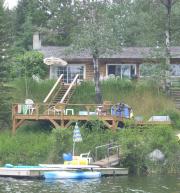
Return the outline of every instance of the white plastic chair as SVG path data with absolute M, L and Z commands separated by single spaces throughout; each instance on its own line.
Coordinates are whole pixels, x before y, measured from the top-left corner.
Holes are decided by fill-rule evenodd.
M 84 153 L 80 154 L 79 158 L 80 156 L 80 159 L 84 159 L 88 161 L 88 164 L 91 164 L 93 161 L 92 157 L 90 157 L 90 150 L 88 153 Z
M 32 115 L 35 109 L 33 100 L 31 99 L 26 99 L 25 101 L 25 105 L 27 109 L 27 112 L 31 115 Z

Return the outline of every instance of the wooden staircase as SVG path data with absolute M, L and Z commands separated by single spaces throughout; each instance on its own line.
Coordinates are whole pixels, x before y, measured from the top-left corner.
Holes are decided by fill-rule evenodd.
M 55 105 L 55 104 L 59 103 L 65 94 L 67 90 L 69 87 L 70 86 L 66 84 L 62 84 L 61 86 L 55 94 L 52 99 L 50 103 L 51 105 Z M 75 90 L 75 86 L 73 84 L 73 86 L 69 92 L 67 96 L 64 100 L 63 103 L 67 104 L 69 101 Z
M 172 98 L 175 103 L 177 109 L 180 109 L 180 78 L 173 78 L 171 79 L 170 94 Z
M 58 103 L 60 103 L 67 104 L 69 101 L 74 92 L 77 85 L 77 83 L 78 75 L 76 75 L 72 82 L 69 84 L 65 84 L 63 80 L 63 75 L 62 73 L 50 91 L 46 97 L 43 102 L 46 103 L 48 102 L 50 107 L 53 106 L 54 106 Z

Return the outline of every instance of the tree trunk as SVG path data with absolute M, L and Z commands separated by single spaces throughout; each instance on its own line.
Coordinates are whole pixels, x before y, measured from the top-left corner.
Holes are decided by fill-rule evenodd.
M 167 13 L 166 18 L 167 16 L 166 25 L 166 29 L 165 33 L 166 39 L 165 44 L 166 42 L 166 59 L 167 57 L 166 61 L 166 65 L 171 65 L 170 64 L 170 47 L 171 31 L 171 4 L 170 4 L 165 8 L 167 9 Z M 166 66 L 168 67 L 170 66 Z
M 166 23 L 165 38 L 166 38 L 165 41 L 165 45 L 166 49 L 165 54 L 166 52 L 165 57 L 166 57 L 165 60 L 165 91 L 167 92 L 169 89 L 169 79 L 170 73 L 169 75 L 170 71 L 170 49 L 171 33 L 171 14 L 172 2 L 170 1 L 168 1 L 168 3 L 166 7 L 167 12 L 166 15 Z
M 98 60 L 97 58 L 93 56 L 93 60 L 94 72 L 94 77 L 95 87 L 96 101 L 97 104 L 101 104 L 102 102 L 102 95 L 100 87 L 100 76 L 99 69 Z
M 164 83 L 165 91 L 168 91 L 169 86 L 169 82 L 171 81 L 168 80 L 170 75 L 169 72 L 170 74 L 170 57 L 171 59 L 170 50 L 171 34 L 171 12 L 172 6 L 178 1 L 174 0 L 160 0 L 161 3 L 165 6 L 166 12 L 165 35 L 165 62 L 164 75 L 163 80 L 164 78 Z

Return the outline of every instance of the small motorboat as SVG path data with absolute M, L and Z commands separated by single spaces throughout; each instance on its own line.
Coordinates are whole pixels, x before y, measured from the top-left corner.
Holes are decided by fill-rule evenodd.
M 55 172 L 51 171 L 53 172 L 44 172 L 44 175 L 45 179 L 85 179 L 100 178 L 101 176 L 101 172 L 85 171 L 53 171 Z

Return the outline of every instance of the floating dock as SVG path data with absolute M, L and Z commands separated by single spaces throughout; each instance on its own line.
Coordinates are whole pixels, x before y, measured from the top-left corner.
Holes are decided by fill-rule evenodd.
M 96 171 L 101 172 L 101 175 L 104 176 L 111 176 L 128 175 L 128 169 L 126 168 L 111 168 L 91 167 L 78 167 L 80 168 L 73 166 L 75 167 L 39 167 L 21 168 L 11 168 L 1 167 L 0 170 L 0 177 L 5 177 L 24 178 L 34 178 L 43 179 L 44 177 L 44 172 L 55 171 L 71 171 L 83 170 Z

